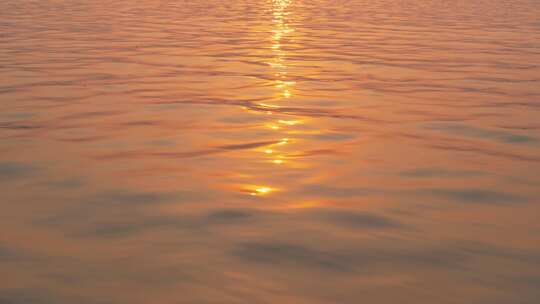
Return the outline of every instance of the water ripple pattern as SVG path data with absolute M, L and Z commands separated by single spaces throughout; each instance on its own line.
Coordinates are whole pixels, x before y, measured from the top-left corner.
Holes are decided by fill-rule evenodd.
M 536 0 L 175 0 L 94 0 L 4 0 L 0 2 L 0 292 L 0 303 L 49 304 L 244 303 L 345 304 L 436 303 L 537 304 L 540 296 L 540 2 Z

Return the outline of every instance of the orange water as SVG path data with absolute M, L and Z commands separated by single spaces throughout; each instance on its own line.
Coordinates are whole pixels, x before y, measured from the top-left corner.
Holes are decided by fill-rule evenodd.
M 48 304 L 229 303 L 341 304 L 432 303 L 538 303 L 540 292 L 540 4 L 537 0 L 481 0 L 459 1 L 427 0 L 223 0 L 161 1 L 3 0 L 0 7 L 0 303 Z

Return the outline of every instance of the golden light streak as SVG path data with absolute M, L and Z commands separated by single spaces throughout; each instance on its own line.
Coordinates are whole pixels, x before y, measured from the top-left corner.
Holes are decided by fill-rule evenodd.
M 261 187 L 258 187 L 253 189 L 250 193 L 250 195 L 255 196 L 260 195 L 264 195 L 268 194 L 274 190 L 273 188 L 265 186 Z
M 280 145 L 284 145 L 288 143 L 289 141 L 289 139 L 288 138 L 284 138 L 279 142 L 276 144 Z
M 286 125 L 293 126 L 299 124 L 303 123 L 302 122 L 301 120 L 278 120 L 278 123 Z

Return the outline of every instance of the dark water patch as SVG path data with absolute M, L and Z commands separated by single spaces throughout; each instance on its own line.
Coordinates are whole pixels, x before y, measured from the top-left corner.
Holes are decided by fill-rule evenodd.
M 28 289 L 0 289 L 0 303 L 5 304 L 63 304 L 68 302 L 59 300 L 58 298 L 55 298 L 44 292 L 36 290 Z
M 158 152 L 136 151 L 128 151 L 118 152 L 103 154 L 95 156 L 96 159 L 103 160 L 108 160 L 112 161 L 118 159 L 124 159 L 129 158 L 133 159 L 144 158 L 193 158 L 202 157 L 215 154 L 222 152 L 222 151 L 215 149 L 204 149 L 206 150 L 201 150 L 181 152 Z
M 173 140 L 154 140 L 146 142 L 146 144 L 153 146 L 164 146 L 171 147 L 176 145 L 176 142 Z
M 351 210 L 352 209 L 338 209 L 318 208 L 304 212 L 301 213 L 312 220 L 320 220 L 339 226 L 356 229 L 388 229 L 405 228 L 405 226 L 399 222 L 389 217 L 384 216 L 368 212 Z
M 21 257 L 21 254 L 15 250 L 7 246 L 0 243 L 0 262 L 12 261 L 17 259 Z
M 101 193 L 92 198 L 87 198 L 91 202 L 102 204 L 125 204 L 129 205 L 148 204 L 161 203 L 173 200 L 181 199 L 183 195 L 174 193 L 146 192 L 117 191 L 113 191 L 109 192 Z
M 530 162 L 540 162 L 540 157 L 530 152 L 522 153 L 517 153 L 506 151 L 499 149 L 487 148 L 480 145 L 472 145 L 469 143 L 452 144 L 444 143 L 427 143 L 426 146 L 437 149 L 445 150 L 449 152 L 455 152 L 472 153 L 477 154 L 481 156 L 486 156 L 499 158 L 503 158 L 511 161 Z
M 30 165 L 22 163 L 14 162 L 0 162 L 0 182 L 5 182 L 18 179 L 27 177 L 32 176 L 33 173 L 37 172 L 37 167 Z
M 182 191 L 166 192 L 140 191 L 123 189 L 125 190 L 116 190 L 106 191 L 92 195 L 81 197 L 79 201 L 85 203 L 85 205 L 102 206 L 116 206 L 130 205 L 134 206 L 143 205 L 169 203 L 173 202 L 176 203 L 198 202 L 210 199 L 212 195 L 211 191 L 204 192 L 200 191 Z
M 116 111 L 89 111 L 87 112 L 83 112 L 67 115 L 61 118 L 61 120 L 73 120 L 86 119 L 100 117 L 114 116 L 115 115 L 121 114 L 124 112 Z
M 512 286 L 512 288 L 533 288 L 540 297 L 540 275 L 524 275 L 522 276 L 518 276 L 508 277 L 504 278 L 506 282 L 505 283 Z
M 323 134 L 319 134 L 308 136 L 308 137 L 319 140 L 326 141 L 345 141 L 350 140 L 356 138 L 356 136 L 352 134 L 338 133 L 321 133 Z
M 82 187 L 84 185 L 84 181 L 82 179 L 76 178 L 68 178 L 70 179 L 65 179 L 61 180 L 48 182 L 48 186 L 52 188 L 65 189 L 73 189 Z
M 22 130 L 29 130 L 42 128 L 44 126 L 32 124 L 18 123 L 9 122 L 7 123 L 1 123 L 0 121 L 0 129 Z
M 331 248 L 325 245 L 305 245 L 296 243 L 273 241 L 260 241 L 239 243 L 231 254 L 236 257 L 246 262 L 270 266 L 293 268 L 297 271 L 304 270 L 331 272 L 345 274 L 349 273 L 366 274 L 381 274 L 391 272 L 409 271 L 415 269 L 422 272 L 428 270 L 442 270 L 463 272 L 475 267 L 475 261 L 485 259 L 503 259 L 509 262 L 516 263 L 524 262 L 540 266 L 540 257 L 534 252 L 525 252 L 478 242 L 458 241 L 418 243 L 417 241 L 394 240 L 396 241 L 379 239 L 374 243 L 357 244 L 353 243 L 341 244 L 340 248 Z
M 455 189 L 435 188 L 430 189 L 424 189 L 416 191 L 418 194 L 437 197 L 459 202 L 466 203 L 491 204 L 504 204 L 523 203 L 528 201 L 527 197 L 520 195 L 511 193 L 492 190 L 478 189 Z
M 19 247 L 6 242 L 0 242 L 0 263 L 6 263 L 11 264 L 18 263 L 25 264 L 37 262 L 43 262 L 43 257 L 37 254 L 33 251 L 25 248 Z
M 33 112 L 14 112 L 16 113 L 0 114 L 0 118 L 6 118 L 9 120 L 13 119 L 20 120 L 29 119 L 35 117 L 37 114 Z
M 77 137 L 69 138 L 62 138 L 56 139 L 59 141 L 68 142 L 81 143 L 85 143 L 94 142 L 110 138 L 108 135 L 100 135 L 96 136 Z
M 44 288 L 40 289 L 24 288 L 14 288 L 10 289 L 0 289 L 0 303 L 3 304 L 68 304 L 72 303 L 89 304 L 111 304 L 114 303 L 106 300 L 100 299 L 93 295 L 85 296 L 87 297 L 68 295 L 62 295 L 56 292 L 52 289 L 48 289 Z
M 73 203 L 51 214 L 39 217 L 32 223 L 37 227 L 44 227 L 58 229 L 64 231 L 69 235 L 127 235 L 147 229 L 169 226 L 185 227 L 186 217 L 154 216 L 145 215 L 140 209 L 158 204 L 177 203 L 189 203 L 205 201 L 210 198 L 212 194 L 208 193 L 184 191 L 170 192 L 143 192 L 123 190 L 107 191 L 91 195 L 75 196 L 63 199 Z
M 516 144 L 529 144 L 537 141 L 537 139 L 529 136 L 510 133 L 504 131 L 492 129 L 481 128 L 463 124 L 445 124 L 439 123 L 425 126 L 425 128 L 432 130 L 442 131 L 449 134 L 472 138 L 477 138 L 490 140 L 503 143 Z
M 220 223 L 243 222 L 255 218 L 255 213 L 249 210 L 227 209 L 223 210 L 217 210 L 210 213 L 206 216 L 206 220 L 210 223 Z
M 254 223 L 255 218 L 259 221 L 265 219 L 271 214 L 249 209 L 217 209 L 204 214 L 150 215 L 144 213 L 136 209 L 131 210 L 115 209 L 110 205 L 106 212 L 103 207 L 96 209 L 90 209 L 86 206 L 56 215 L 46 217 L 33 223 L 39 227 L 55 228 L 64 231 L 67 236 L 78 238 L 82 237 L 105 238 L 111 238 L 132 237 L 158 229 L 164 229 L 182 231 L 189 231 L 193 233 L 203 233 L 209 229 L 215 228 L 221 225 Z
M 483 176 L 489 173 L 481 171 L 463 170 L 449 170 L 441 168 L 419 168 L 417 169 L 407 170 L 399 172 L 399 176 L 400 175 L 404 177 L 417 178 L 461 178 Z
M 232 254 L 248 262 L 275 266 L 317 271 L 328 271 L 340 273 L 353 273 L 378 270 L 388 270 L 388 268 L 431 267 L 443 268 L 460 266 L 466 261 L 466 255 L 458 251 L 432 248 L 414 251 L 407 247 L 389 248 L 385 245 L 379 248 L 375 247 L 338 249 L 333 250 L 321 246 L 321 248 L 293 243 L 269 242 L 240 243 Z
M 88 223 L 83 227 L 67 234 L 76 237 L 110 238 L 139 236 L 142 233 L 148 232 L 155 229 L 166 228 L 187 229 L 185 228 L 194 229 L 194 222 L 189 219 L 178 217 L 143 217 L 139 219 L 125 221 L 120 219 L 113 221 L 97 221 Z
M 275 242 L 250 242 L 239 244 L 232 254 L 245 261 L 261 264 L 272 265 L 276 267 L 286 267 L 299 268 L 306 267 L 333 271 L 338 272 L 349 272 L 350 266 L 338 255 L 320 250 L 301 245 L 295 244 Z
M 381 193 L 383 190 L 375 188 L 357 187 L 341 187 L 329 186 L 325 184 L 314 184 L 310 185 L 307 185 L 300 189 L 299 192 L 304 195 L 314 196 L 331 197 L 350 197 L 367 196 Z

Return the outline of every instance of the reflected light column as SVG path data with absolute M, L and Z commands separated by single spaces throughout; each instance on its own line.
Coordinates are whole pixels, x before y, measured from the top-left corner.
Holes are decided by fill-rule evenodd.
M 294 31 L 294 29 L 290 27 L 288 21 L 290 13 L 287 9 L 293 0 L 272 0 L 272 11 L 273 17 L 272 21 L 274 25 L 272 31 L 271 41 L 272 41 L 271 49 L 274 54 L 274 58 L 273 61 L 268 63 L 276 71 L 273 76 L 275 76 L 274 85 L 279 91 L 279 97 L 284 98 L 291 98 L 291 87 L 296 82 L 287 80 L 287 66 L 285 60 L 286 52 L 282 47 L 282 42 L 283 38 Z
M 271 69 L 272 86 L 277 89 L 277 93 L 270 101 L 258 104 L 259 110 L 263 111 L 270 115 L 276 114 L 276 120 L 263 126 L 277 133 L 276 144 L 257 151 L 264 153 L 268 160 L 269 165 L 284 168 L 289 165 L 286 156 L 283 152 L 284 146 L 290 144 L 291 140 L 288 135 L 289 133 L 288 129 L 303 122 L 300 120 L 290 120 L 284 117 L 279 117 L 280 102 L 286 101 L 292 97 L 292 87 L 297 82 L 289 80 L 287 61 L 286 61 L 288 53 L 284 45 L 287 42 L 286 37 L 295 31 L 289 24 L 291 12 L 289 11 L 289 7 L 294 0 L 269 0 L 272 22 L 270 33 L 270 44 L 268 48 L 271 55 L 271 59 L 265 63 L 269 65 Z M 265 196 L 280 190 L 272 186 L 264 185 L 246 185 L 244 191 L 252 196 Z

